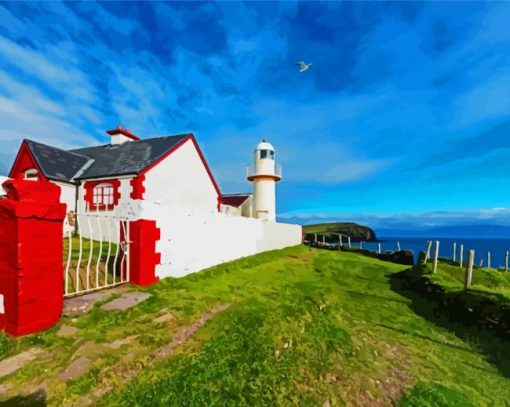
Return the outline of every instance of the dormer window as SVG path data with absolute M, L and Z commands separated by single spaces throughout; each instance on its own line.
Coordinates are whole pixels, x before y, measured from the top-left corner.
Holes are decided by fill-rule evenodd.
M 24 179 L 27 180 L 34 181 L 38 181 L 39 179 L 39 174 L 37 169 L 33 168 L 29 169 L 24 172 Z
M 274 160 L 274 151 L 270 150 L 260 150 L 260 158 L 263 159 L 269 159 Z

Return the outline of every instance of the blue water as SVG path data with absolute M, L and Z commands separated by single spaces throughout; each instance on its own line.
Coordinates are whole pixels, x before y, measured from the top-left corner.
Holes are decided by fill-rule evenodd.
M 440 257 L 452 258 L 453 254 L 453 243 L 457 242 L 457 252 L 456 257 L 458 262 L 460 255 L 460 245 L 464 244 L 464 264 L 466 262 L 468 250 L 472 249 L 475 250 L 475 264 L 478 265 L 483 258 L 483 266 L 487 266 L 487 252 L 491 251 L 491 268 L 504 267 L 504 261 L 505 251 L 510 250 L 510 239 L 486 239 L 464 238 L 436 238 L 432 237 L 428 238 L 390 238 L 380 237 L 382 251 L 393 251 L 397 250 L 397 246 L 396 242 L 399 241 L 402 250 L 413 250 L 416 259 L 420 251 L 426 251 L 426 242 L 429 240 L 434 241 L 438 240 L 440 242 L 439 253 Z M 372 243 L 364 242 L 362 248 L 377 251 L 377 243 Z M 431 250 L 431 256 L 434 252 L 434 244 Z M 358 247 L 358 243 L 353 243 L 353 247 Z

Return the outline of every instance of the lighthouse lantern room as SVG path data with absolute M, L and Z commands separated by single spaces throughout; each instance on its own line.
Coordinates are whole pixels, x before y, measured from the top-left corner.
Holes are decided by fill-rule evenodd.
M 264 139 L 257 146 L 254 152 L 254 163 L 247 166 L 247 179 L 253 183 L 253 216 L 257 218 L 271 221 L 275 221 L 276 211 L 275 183 L 281 180 L 281 166 L 275 163 L 275 151 L 273 146 Z

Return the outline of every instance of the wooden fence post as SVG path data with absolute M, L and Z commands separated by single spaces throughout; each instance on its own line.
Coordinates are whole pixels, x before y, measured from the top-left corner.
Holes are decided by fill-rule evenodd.
M 475 255 L 475 251 L 473 250 L 469 250 L 468 255 L 466 271 L 464 288 L 467 289 L 471 286 L 474 259 Z
M 343 243 L 342 234 L 339 234 L 339 242 L 341 248 L 343 245 Z
M 378 242 L 378 253 L 381 254 L 381 244 L 382 243 Z
M 437 271 L 438 260 L 439 254 L 439 247 L 440 243 L 439 241 L 435 241 L 435 249 L 434 260 L 433 273 L 436 273 Z
M 314 236 L 314 243 L 317 243 L 317 233 L 315 233 Z
M 351 239 L 349 235 L 348 238 L 348 247 L 351 248 Z
M 327 236 L 323 235 L 323 244 L 325 244 L 326 243 L 325 238 Z
M 460 246 L 460 267 L 464 266 L 463 265 L 463 251 L 464 247 L 462 243 Z
M 491 267 L 491 254 L 489 251 L 487 254 L 487 269 L 489 270 Z
M 432 242 L 433 241 L 427 241 L 427 244 L 425 258 L 423 262 L 424 263 L 426 263 L 430 257 L 430 253 Z
M 505 254 L 505 272 L 508 272 L 508 265 L 509 255 L 509 251 L 506 251 Z
M 456 262 L 456 242 L 453 242 L 453 256 L 452 258 L 453 262 Z
M 401 251 L 401 248 L 400 243 L 401 242 L 397 241 L 397 250 L 400 251 Z

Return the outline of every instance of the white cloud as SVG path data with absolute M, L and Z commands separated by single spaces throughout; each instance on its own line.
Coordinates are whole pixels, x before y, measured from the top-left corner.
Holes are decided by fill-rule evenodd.
M 398 229 L 429 228 L 451 225 L 486 224 L 494 224 L 506 226 L 510 226 L 510 208 L 482 208 L 480 209 L 461 211 L 437 211 L 414 213 L 398 213 L 394 214 L 380 213 L 317 213 L 300 211 L 283 213 L 278 215 L 280 219 L 290 219 L 297 220 L 305 224 L 327 222 L 336 222 L 340 221 L 361 223 L 377 229 L 391 228 Z
M 36 50 L 30 49 L 17 44 L 0 35 L 0 54 L 4 60 L 8 61 L 8 63 L 22 70 L 27 74 L 36 76 L 37 78 L 54 87 L 64 84 L 72 85 L 76 86 L 81 83 L 86 81 L 85 75 L 81 72 L 69 66 L 64 67 L 59 65 L 58 61 L 52 61 Z
M 492 77 L 487 79 L 482 83 L 466 92 L 457 102 L 458 113 L 456 117 L 460 122 L 466 125 L 476 123 L 482 120 L 486 120 L 502 118 L 507 118 L 510 110 L 510 71 L 498 75 L 496 74 Z

